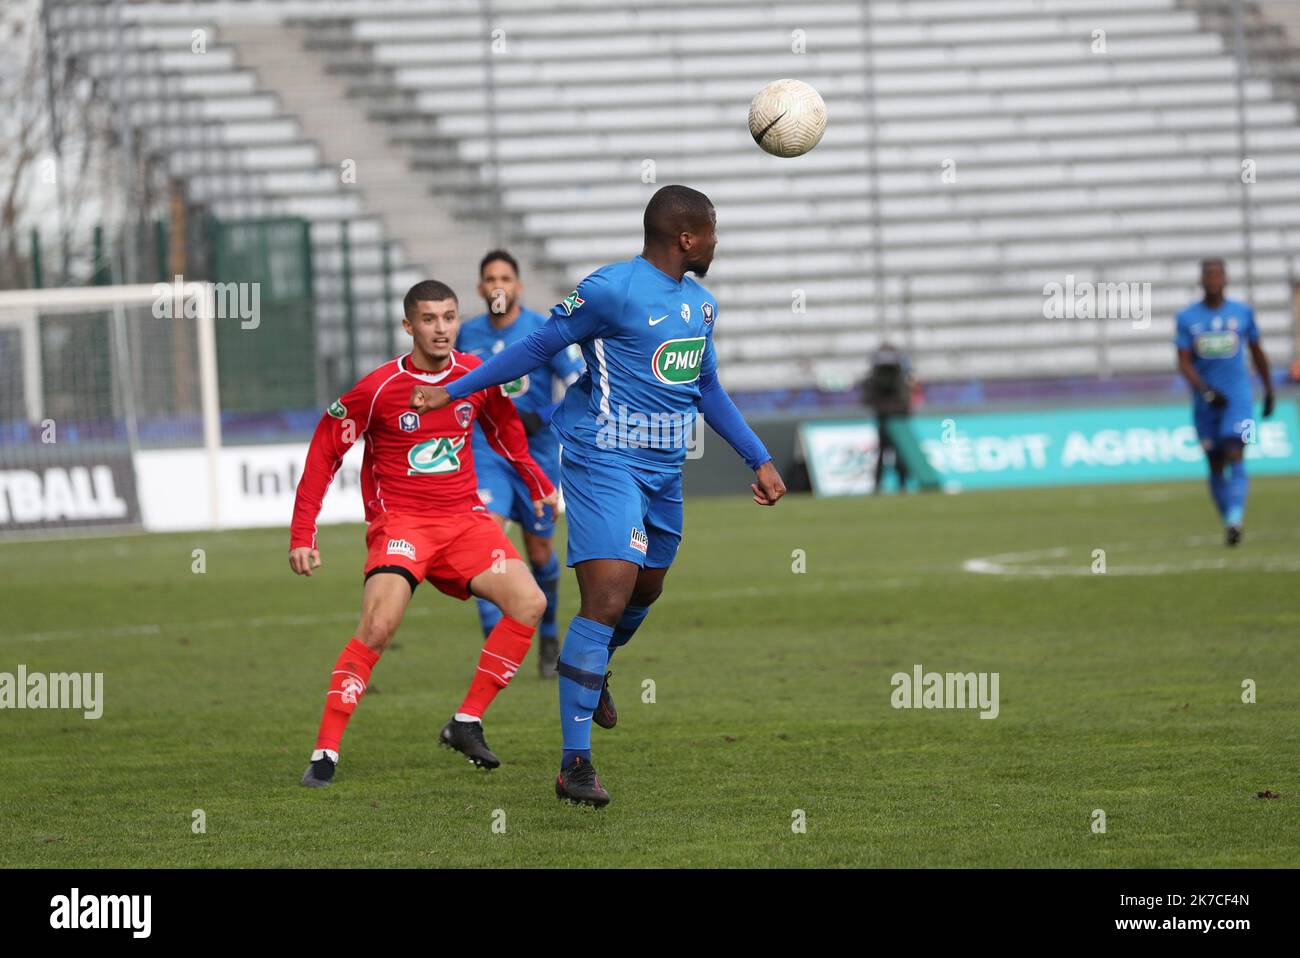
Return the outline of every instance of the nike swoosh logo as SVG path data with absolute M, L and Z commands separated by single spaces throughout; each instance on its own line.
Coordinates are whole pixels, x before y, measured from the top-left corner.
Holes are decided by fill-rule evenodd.
M 573 716 L 573 720 L 577 722 L 587 721 L 591 720 L 591 715 L 584 718 L 577 716 Z
M 656 319 L 651 318 L 650 319 L 648 315 L 648 324 L 652 327 L 665 320 L 669 317 L 667 314 Z
M 771 121 L 760 131 L 752 134 L 753 138 L 756 143 L 760 143 L 763 138 L 770 129 L 785 116 L 788 110 L 785 110 Z

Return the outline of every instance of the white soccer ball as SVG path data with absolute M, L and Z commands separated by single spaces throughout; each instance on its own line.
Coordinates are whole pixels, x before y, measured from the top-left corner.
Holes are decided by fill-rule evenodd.
M 818 144 L 826 130 L 827 116 L 825 103 L 816 90 L 802 81 L 791 79 L 782 79 L 770 83 L 752 99 L 749 111 L 749 129 L 756 143 L 766 152 L 781 157 L 794 157 L 806 153 Z

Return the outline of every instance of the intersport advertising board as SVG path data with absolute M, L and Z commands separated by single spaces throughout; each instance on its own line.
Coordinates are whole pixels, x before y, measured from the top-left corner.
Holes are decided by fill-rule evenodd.
M 219 451 L 217 528 L 239 528 L 277 526 L 288 527 L 308 447 L 306 443 L 224 447 Z M 148 531 L 179 531 L 211 528 L 214 524 L 208 478 L 208 456 L 204 448 L 142 451 L 135 456 L 142 521 Z M 364 445 L 358 442 L 348 451 L 326 495 L 319 520 L 321 524 L 364 521 L 364 512 L 360 490 L 360 470 Z

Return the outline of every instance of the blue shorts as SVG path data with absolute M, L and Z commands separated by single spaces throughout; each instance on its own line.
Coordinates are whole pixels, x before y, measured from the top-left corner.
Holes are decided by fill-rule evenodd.
M 565 504 L 568 535 L 566 564 L 571 567 L 589 559 L 622 559 L 642 567 L 667 568 L 673 563 L 681 539 L 683 520 L 682 476 L 680 471 L 665 473 L 639 469 L 615 459 L 584 459 L 573 455 L 566 449 L 561 460 L 560 473 Z
M 494 454 L 474 458 L 478 484 L 478 494 L 490 512 L 507 518 L 518 523 L 525 532 L 548 539 L 554 535 L 554 509 L 549 506 L 544 507 L 544 517 L 540 519 L 535 514 L 529 489 L 517 472 L 500 456 Z
M 1196 431 L 1202 447 L 1208 452 L 1220 449 L 1226 440 L 1233 440 L 1245 444 L 1249 438 L 1248 431 L 1254 432 L 1255 426 L 1252 397 L 1248 394 L 1229 397 L 1228 405 L 1218 410 L 1199 400 L 1194 404 L 1194 419 Z

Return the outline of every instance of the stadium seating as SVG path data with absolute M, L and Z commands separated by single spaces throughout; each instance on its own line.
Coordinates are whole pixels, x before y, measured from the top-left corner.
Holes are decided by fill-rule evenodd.
M 1196 260 L 1210 254 L 1228 257 L 1236 294 L 1253 298 L 1268 347 L 1283 365 L 1291 356 L 1291 299 L 1300 216 L 1300 122 L 1285 67 L 1297 41 L 1272 22 L 1252 15 L 1250 42 L 1278 54 L 1238 86 L 1229 26 L 1215 10 L 1167 0 L 935 0 L 787 3 L 565 0 L 544 10 L 523 0 L 458 0 L 346 0 L 326 5 L 282 0 L 273 17 L 298 29 L 354 102 L 387 131 L 389 148 L 468 231 L 501 217 L 509 239 L 535 251 L 536 268 L 555 289 L 639 248 L 639 212 L 656 185 L 682 181 L 708 192 L 719 206 L 720 254 L 708 281 L 722 305 L 717 340 L 727 385 L 745 391 L 812 381 L 832 389 L 861 377 L 869 350 L 888 337 L 910 351 L 922 379 L 1139 373 L 1170 369 L 1171 313 L 1196 295 Z M 162 141 L 197 193 L 232 211 L 291 211 L 309 217 L 324 265 L 319 285 L 326 329 L 336 329 L 338 222 L 360 216 L 352 245 L 364 257 L 353 284 L 373 294 L 377 252 L 391 220 L 365 208 L 245 67 L 238 47 L 213 46 L 201 65 L 186 56 L 195 19 L 252 30 L 240 3 L 131 5 L 139 44 L 184 92 L 187 108 L 212 121 L 205 144 Z M 819 148 L 796 161 L 772 158 L 755 149 L 744 125 L 747 101 L 765 82 L 794 75 L 816 86 L 827 101 L 831 125 Z M 1072 276 L 1077 283 L 1151 283 L 1149 321 L 1046 318 L 1043 289 Z M 1248 117 L 1245 148 L 1258 180 L 1249 186 L 1251 271 L 1246 270 L 1239 93 Z M 384 307 L 367 307 L 365 349 L 376 350 Z M 405 245 L 406 280 L 425 266 Z M 220 168 L 196 154 L 221 149 Z
M 206 206 L 221 220 L 291 215 L 310 221 L 321 396 L 325 402 L 343 386 L 347 376 L 342 231 L 348 224 L 352 297 L 362 369 L 384 358 L 387 326 L 396 312 L 401 293 L 425 271 L 406 265 L 400 245 L 392 243 L 385 226 L 340 180 L 338 168 L 326 164 L 317 145 L 303 135 L 298 118 L 283 112 L 276 97 L 260 87 L 253 72 L 243 68 L 236 49 L 219 41 L 219 27 L 204 11 L 181 7 L 162 11 L 147 5 L 128 5 L 122 31 L 126 49 L 118 52 L 118 25 L 111 9 L 102 5 L 59 5 L 52 9 L 53 24 L 89 74 L 102 84 L 105 94 L 115 95 L 119 63 L 125 67 L 125 95 L 145 150 L 164 159 L 169 173 L 184 182 L 189 201 Z M 390 247 L 389 301 L 384 300 L 384 245 Z M 196 31 L 201 31 L 203 52 L 195 53 Z

